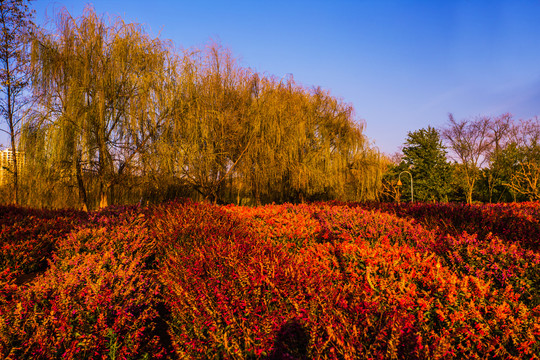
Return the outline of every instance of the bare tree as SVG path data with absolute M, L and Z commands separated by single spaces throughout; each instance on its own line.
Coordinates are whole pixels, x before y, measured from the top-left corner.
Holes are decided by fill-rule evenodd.
M 511 136 L 514 127 L 513 123 L 512 114 L 506 113 L 489 121 L 489 127 L 492 145 L 487 156 L 491 166 L 482 173 L 486 176 L 486 180 L 489 196 L 489 201 L 491 204 L 495 187 L 502 185 L 503 169 L 500 168 L 498 160 L 503 151 L 511 140 Z
M 504 148 L 511 139 L 512 130 L 513 124 L 512 115 L 508 113 L 505 113 L 489 122 L 489 127 L 492 143 L 492 147 L 490 157 L 494 156 Z
M 461 173 L 464 184 L 464 189 L 466 193 L 466 200 L 468 204 L 472 203 L 473 193 L 475 184 L 480 175 L 480 170 L 488 161 L 493 142 L 493 137 L 491 129 L 491 119 L 485 116 L 472 119 L 465 119 L 460 121 L 456 121 L 451 113 L 449 116 L 449 122 L 446 127 L 442 129 L 441 133 L 451 151 L 450 156 L 460 165 L 457 170 Z
M 0 0 L 0 79 L 1 83 L 0 112 L 8 129 L 0 129 L 9 135 L 12 155 L 12 163 L 10 167 L 13 177 L 13 200 L 14 204 L 19 204 L 19 162 L 17 148 L 17 140 L 19 135 L 24 112 L 27 108 L 28 102 L 25 92 L 29 85 L 29 74 L 27 65 L 28 55 L 26 46 L 29 32 L 32 22 L 32 12 L 28 5 L 29 0 Z
M 522 121 L 517 125 L 513 127 L 511 143 L 506 150 L 507 155 L 511 155 L 513 159 L 513 167 L 510 179 L 511 180 L 504 184 L 517 193 L 524 195 L 530 200 L 536 201 L 540 200 L 540 119 L 536 117 L 533 119 Z

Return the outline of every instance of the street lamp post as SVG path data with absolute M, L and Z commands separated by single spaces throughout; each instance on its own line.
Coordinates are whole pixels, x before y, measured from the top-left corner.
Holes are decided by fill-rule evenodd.
M 398 179 L 398 186 L 400 186 L 402 185 L 401 180 L 400 178 L 403 173 L 405 173 L 409 174 L 411 181 L 411 202 L 415 201 L 414 200 L 413 193 L 413 179 L 412 174 L 408 171 L 403 171 L 399 174 Z

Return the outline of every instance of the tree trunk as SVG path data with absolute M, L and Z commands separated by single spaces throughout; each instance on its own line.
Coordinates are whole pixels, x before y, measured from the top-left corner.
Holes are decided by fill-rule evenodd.
M 88 203 L 86 191 L 84 184 L 81 167 L 81 162 L 79 157 L 77 157 L 76 162 L 76 175 L 78 187 L 79 198 L 79 202 L 82 206 L 82 210 L 86 212 L 88 211 Z
M 19 195 L 18 182 L 18 165 L 16 148 L 14 135 L 12 132 L 11 137 L 11 147 L 12 153 L 13 175 L 13 185 L 14 189 L 13 194 L 13 202 L 15 205 L 19 205 L 19 198 L 18 193 Z
M 259 183 L 257 182 L 255 182 L 255 196 L 256 206 L 261 206 L 261 198 L 260 194 Z
M 108 186 L 106 186 L 101 180 L 100 185 L 100 203 L 99 207 L 102 208 L 104 208 L 108 206 L 109 205 L 108 190 Z
M 240 187 L 240 183 L 237 188 L 237 197 L 236 201 L 237 199 L 236 203 L 238 203 L 235 205 L 239 206 L 240 204 L 240 192 L 241 188 Z
M 11 73 L 9 69 L 9 64 L 7 64 L 6 73 L 8 74 L 7 81 L 8 79 L 7 92 L 7 120 L 9 127 L 11 146 L 12 155 L 13 171 L 13 185 L 14 189 L 13 194 L 13 202 L 16 206 L 19 204 L 18 189 L 18 167 L 16 147 L 15 134 L 15 124 L 13 118 L 12 98 L 11 85 L 10 81 L 11 79 Z
M 488 187 L 489 199 L 489 203 L 492 203 L 493 201 L 493 196 L 495 184 L 495 179 L 491 173 L 488 176 Z
M 472 204 L 472 196 L 474 188 L 474 186 L 475 182 L 473 181 L 468 187 L 466 195 L 466 198 L 467 204 Z

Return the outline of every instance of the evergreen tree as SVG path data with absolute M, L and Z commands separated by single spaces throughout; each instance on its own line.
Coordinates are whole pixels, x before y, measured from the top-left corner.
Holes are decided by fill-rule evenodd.
M 451 169 L 446 157 L 446 151 L 441 141 L 439 134 L 437 130 L 428 126 L 428 129 L 422 129 L 409 133 L 403 149 L 403 154 L 402 167 L 408 168 L 413 178 L 414 190 L 413 188 L 415 199 L 421 201 L 446 201 L 451 188 Z M 403 186 L 403 196 L 407 197 L 411 195 L 409 186 Z M 409 180 L 403 177 L 404 184 Z

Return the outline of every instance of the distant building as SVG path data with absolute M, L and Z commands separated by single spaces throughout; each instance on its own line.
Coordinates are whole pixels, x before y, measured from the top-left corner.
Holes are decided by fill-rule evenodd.
M 12 175 L 13 159 L 13 155 L 11 149 L 7 149 L 0 151 L 0 185 L 4 185 L 8 184 L 10 180 Z M 17 156 L 18 170 L 19 174 L 22 170 L 25 160 L 24 153 L 18 151 L 16 152 Z

